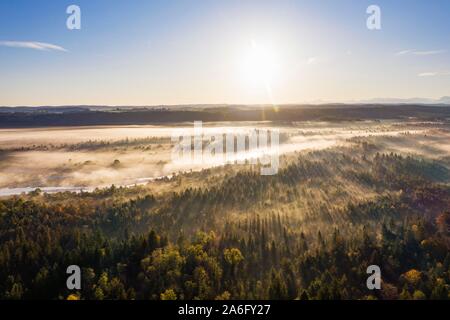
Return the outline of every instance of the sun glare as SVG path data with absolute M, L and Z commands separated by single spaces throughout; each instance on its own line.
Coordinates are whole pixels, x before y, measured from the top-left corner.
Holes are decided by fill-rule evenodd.
M 247 49 L 243 57 L 241 69 L 242 75 L 242 79 L 248 84 L 255 87 L 270 87 L 278 76 L 279 70 L 279 60 L 276 51 L 272 48 L 252 41 L 251 44 Z

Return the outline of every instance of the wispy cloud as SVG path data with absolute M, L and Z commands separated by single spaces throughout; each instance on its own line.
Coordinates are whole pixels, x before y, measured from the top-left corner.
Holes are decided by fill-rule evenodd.
M 306 63 L 309 65 L 313 65 L 318 63 L 319 62 L 319 58 L 317 57 L 311 57 L 307 59 Z
M 421 77 L 427 77 L 444 76 L 449 76 L 450 74 L 450 72 L 444 71 L 446 72 L 427 72 L 419 73 L 418 76 Z
M 432 50 L 428 51 L 416 51 L 412 53 L 415 55 L 431 55 L 440 54 L 446 52 L 445 50 Z
M 307 64 L 315 64 L 313 63 L 317 62 L 317 58 L 315 57 L 311 57 L 307 59 Z
M 415 51 L 413 50 L 403 50 L 396 53 L 397 56 L 406 55 L 411 53 Z
M 40 42 L 28 41 L 0 41 L 0 46 L 15 48 L 21 48 L 38 50 L 43 51 L 59 51 L 66 52 L 68 51 L 64 48 L 60 46 L 53 44 Z
M 397 56 L 412 55 L 420 56 L 433 55 L 444 53 L 447 51 L 445 50 L 429 50 L 425 51 L 415 50 L 403 50 L 396 53 Z

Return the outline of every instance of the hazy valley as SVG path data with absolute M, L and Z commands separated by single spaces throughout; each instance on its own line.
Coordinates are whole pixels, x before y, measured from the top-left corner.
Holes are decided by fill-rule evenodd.
M 35 297 L 43 294 L 49 298 L 64 298 L 70 294 L 60 283 L 64 275 L 63 265 L 74 263 L 81 265 L 88 278 L 75 297 L 83 299 L 417 299 L 447 297 L 449 276 L 450 144 L 450 123 L 445 119 L 418 118 L 382 120 L 369 118 L 355 121 L 206 122 L 203 128 L 208 133 L 247 132 L 257 129 L 280 130 L 280 165 L 276 175 L 260 176 L 259 165 L 218 162 L 173 164 L 171 154 L 174 144 L 171 137 L 175 128 L 189 134 L 193 123 L 148 125 L 22 128 L 0 130 L 0 196 L 0 219 L 1 231 L 0 266 L 6 271 L 0 280 L 0 293 L 5 297 Z M 373 263 L 383 268 L 383 289 L 375 293 L 368 291 L 365 285 L 365 268 Z

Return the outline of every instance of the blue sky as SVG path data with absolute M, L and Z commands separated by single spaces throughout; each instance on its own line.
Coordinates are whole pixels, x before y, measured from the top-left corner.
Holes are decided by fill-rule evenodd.
M 267 1 L 261 0 L 239 1 L 188 1 L 48 0 L 1 0 L 0 5 L 0 105 L 56 105 L 73 104 L 143 105 L 199 103 L 290 103 L 312 101 L 346 101 L 379 97 L 408 98 L 417 96 L 435 98 L 450 94 L 450 1 L 443 0 L 419 1 L 396 0 L 384 1 L 330 1 Z M 366 29 L 366 7 L 376 3 L 381 9 L 382 30 L 373 31 Z M 70 31 L 66 27 L 66 8 L 73 3 L 81 7 L 82 29 Z

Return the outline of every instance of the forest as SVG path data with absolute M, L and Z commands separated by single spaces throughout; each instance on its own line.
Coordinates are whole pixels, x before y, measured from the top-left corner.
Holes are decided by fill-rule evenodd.
M 450 173 L 443 163 L 414 156 L 383 152 L 370 142 L 357 140 L 351 147 L 332 148 L 283 157 L 280 172 L 273 176 L 259 176 L 257 166 L 248 165 L 238 169 L 232 166 L 185 173 L 153 182 L 155 186 L 117 187 L 99 188 L 92 192 L 46 194 L 38 189 L 30 194 L 3 198 L 0 205 L 0 299 L 58 299 L 81 300 L 126 299 L 178 300 L 197 299 L 282 299 L 286 300 L 359 299 L 450 299 L 450 189 L 447 183 Z M 66 269 L 70 264 L 82 267 L 82 289 L 74 291 L 66 288 Z M 366 285 L 368 265 L 379 265 L 382 271 L 382 290 L 369 290 Z

